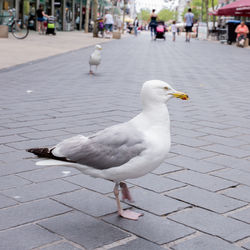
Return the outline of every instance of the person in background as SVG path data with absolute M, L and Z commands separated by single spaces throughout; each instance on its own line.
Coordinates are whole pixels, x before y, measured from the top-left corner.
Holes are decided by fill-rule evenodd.
M 44 12 L 42 5 L 40 3 L 39 7 L 36 12 L 37 16 L 38 26 L 38 30 L 39 34 L 45 34 L 44 33 L 44 21 L 45 21 L 44 17 L 45 17 L 49 18 L 48 17 Z M 41 32 L 42 30 L 42 33 Z
M 150 24 L 149 24 L 151 31 L 151 37 L 152 39 L 155 38 L 156 34 L 157 18 L 157 14 L 155 13 L 155 9 L 153 9 L 151 14 L 150 17 Z
M 173 40 L 175 43 L 177 30 L 176 24 L 176 21 L 173 21 L 172 24 L 171 29 L 173 37 Z
M 117 28 L 119 32 L 121 32 L 122 26 L 122 21 L 119 16 L 117 19 Z
M 113 26 L 114 22 L 113 17 L 110 13 L 109 14 L 107 10 L 104 18 L 105 30 L 105 32 L 108 38 L 110 34 L 112 35 L 113 30 Z
M 237 34 L 237 39 L 238 45 L 242 46 L 243 48 L 245 44 L 245 41 L 249 32 L 249 30 L 247 26 L 244 22 L 243 20 L 236 28 L 235 31 Z
M 33 3 L 31 3 L 30 6 L 29 18 L 28 19 L 29 29 L 31 29 L 35 30 L 35 19 L 36 11 Z
M 186 24 L 186 28 L 185 26 L 186 32 L 186 42 L 190 42 L 192 29 L 193 25 L 194 14 L 192 12 L 191 8 L 189 8 L 187 13 L 185 14 L 184 19 L 184 20 Z
M 138 32 L 137 34 L 138 30 L 139 22 L 138 23 L 138 18 L 136 17 L 133 23 L 134 31 L 135 36 L 137 36 Z
M 76 18 L 75 23 L 78 31 L 79 29 L 80 31 L 80 17 L 79 14 Z
M 177 31 L 178 37 L 180 34 L 180 29 L 181 28 L 177 27 Z

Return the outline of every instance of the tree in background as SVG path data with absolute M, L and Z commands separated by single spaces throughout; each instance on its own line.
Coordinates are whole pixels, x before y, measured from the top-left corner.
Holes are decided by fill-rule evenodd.
M 177 16 L 177 12 L 169 10 L 170 9 L 163 9 L 156 15 L 158 15 L 158 19 L 165 22 L 171 20 L 176 20 Z
M 142 21 L 148 22 L 150 19 L 150 10 L 148 9 L 141 9 L 139 13 L 138 14 L 138 19 Z
M 93 0 L 93 18 L 94 24 L 93 33 L 93 37 L 98 37 L 98 29 L 97 24 L 98 26 L 97 20 L 98 4 L 98 0 Z
M 188 6 L 185 8 L 183 13 L 182 14 L 183 19 L 186 12 L 187 14 L 188 8 L 192 7 L 190 8 L 192 8 L 193 15 L 194 13 L 194 18 L 195 20 L 206 21 L 209 19 L 208 14 L 208 10 L 209 8 L 213 8 L 214 10 L 214 6 L 218 4 L 218 0 L 193 0 L 190 2 L 190 6 Z

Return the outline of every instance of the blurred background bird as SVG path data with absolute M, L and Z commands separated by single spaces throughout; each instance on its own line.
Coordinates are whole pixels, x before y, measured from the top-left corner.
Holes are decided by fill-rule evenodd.
M 95 48 L 94 52 L 91 55 L 89 61 L 90 69 L 89 73 L 91 74 L 95 74 L 94 73 L 91 68 L 94 64 L 96 67 L 96 71 L 98 66 L 101 62 L 101 53 L 102 47 L 100 45 L 96 45 Z

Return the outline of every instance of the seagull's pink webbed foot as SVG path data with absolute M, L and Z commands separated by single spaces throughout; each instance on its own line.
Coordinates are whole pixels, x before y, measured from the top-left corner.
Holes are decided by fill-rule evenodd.
M 127 183 L 121 182 L 120 185 L 122 193 L 122 200 L 126 200 L 127 199 L 128 201 L 133 202 L 133 200 L 130 193 L 128 188 L 126 184 Z
M 118 211 L 118 215 L 124 218 L 132 220 L 138 220 L 140 216 L 144 215 L 143 214 L 131 211 L 132 210 L 123 210 L 120 203 L 119 196 L 119 188 L 118 190 L 119 185 L 120 184 L 116 183 L 114 189 L 114 194 L 116 199 Z M 126 199 L 131 199 L 129 192 L 125 183 L 120 183 L 121 188 L 125 190 L 123 194 L 124 195 Z
M 143 216 L 143 214 L 131 211 L 132 210 L 120 210 L 122 211 L 118 211 L 118 213 L 121 217 L 132 220 L 138 220 L 140 216 Z

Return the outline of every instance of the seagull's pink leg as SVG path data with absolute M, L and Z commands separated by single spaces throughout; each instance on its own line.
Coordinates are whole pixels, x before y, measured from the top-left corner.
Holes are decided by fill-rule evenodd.
M 130 210 L 123 210 L 121 207 L 120 201 L 119 198 L 119 191 L 118 187 L 119 185 L 120 184 L 116 183 L 114 189 L 114 193 L 116 200 L 118 209 L 118 213 L 121 217 L 133 220 L 138 220 L 139 217 L 143 215 L 144 214 L 137 213 Z
M 121 182 L 120 185 L 122 193 L 122 200 L 123 200 L 127 199 L 128 201 L 133 202 L 130 192 L 126 184 L 127 183 Z

